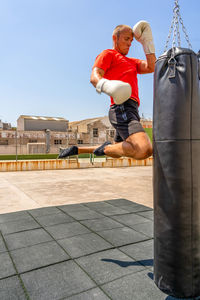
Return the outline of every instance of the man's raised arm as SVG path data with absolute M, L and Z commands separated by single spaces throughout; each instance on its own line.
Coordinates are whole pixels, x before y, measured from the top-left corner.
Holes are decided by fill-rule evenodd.
M 141 74 L 150 73 L 154 72 L 156 58 L 155 53 L 155 47 L 154 45 L 152 33 L 150 25 L 147 21 L 140 21 L 133 27 L 133 31 L 135 39 L 142 44 L 146 56 L 146 60 L 143 60 L 140 65 L 140 69 L 139 70 Z

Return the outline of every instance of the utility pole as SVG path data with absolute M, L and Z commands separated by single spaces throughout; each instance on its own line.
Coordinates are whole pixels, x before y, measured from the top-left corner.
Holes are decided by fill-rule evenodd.
M 18 159 L 18 154 L 17 141 L 17 126 L 16 128 L 15 136 L 16 144 L 16 162 Z

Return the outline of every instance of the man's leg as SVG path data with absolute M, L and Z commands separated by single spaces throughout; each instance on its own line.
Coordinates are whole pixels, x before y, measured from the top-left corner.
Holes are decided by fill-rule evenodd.
M 139 132 L 137 133 L 131 134 L 125 141 L 115 144 L 106 146 L 104 150 L 104 152 L 107 156 L 116 157 L 125 156 L 133 158 L 140 160 L 140 159 L 144 159 L 152 155 L 152 146 L 150 140 L 148 136 L 145 132 Z
M 85 154 L 94 153 L 94 150 L 101 148 L 103 148 L 99 151 L 103 153 L 101 155 L 105 155 L 103 151 L 105 146 L 109 144 L 111 144 L 111 142 L 107 141 L 102 145 L 100 147 L 99 145 L 95 146 L 82 147 L 78 147 L 74 145 L 70 147 L 66 148 L 60 148 L 60 152 L 58 156 L 58 158 L 65 158 L 67 157 L 76 155 L 81 154 Z M 97 155 L 100 155 L 99 152 Z
M 85 153 L 93 153 L 93 151 L 99 146 L 90 146 L 88 147 L 78 147 L 78 154 Z

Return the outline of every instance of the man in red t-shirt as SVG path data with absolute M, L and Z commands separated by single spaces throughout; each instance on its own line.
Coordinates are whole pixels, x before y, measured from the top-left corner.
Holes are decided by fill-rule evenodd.
M 81 153 L 93 153 L 98 156 L 103 155 L 107 155 L 115 158 L 123 156 L 131 157 L 137 159 L 143 159 L 149 157 L 152 153 L 152 146 L 148 136 L 145 132 L 141 124 L 138 109 L 140 102 L 138 90 L 137 74 L 153 73 L 156 60 L 152 34 L 149 23 L 145 21 L 140 21 L 132 28 L 126 25 L 118 25 L 113 32 L 113 49 L 109 49 L 105 50 L 97 56 L 93 67 L 90 81 L 99 93 L 103 92 L 110 96 L 111 102 L 109 113 L 109 118 L 111 123 L 116 130 L 115 143 L 106 142 L 99 147 L 80 147 L 74 146 L 61 150 L 59 157 L 60 158 Z M 142 60 L 126 57 L 134 37 L 138 41 L 142 44 L 146 56 L 146 60 Z

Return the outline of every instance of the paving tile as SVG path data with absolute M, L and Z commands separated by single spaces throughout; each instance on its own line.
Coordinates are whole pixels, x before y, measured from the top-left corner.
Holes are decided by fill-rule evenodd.
M 41 244 L 35 245 L 30 247 L 14 250 L 10 252 L 19 273 L 20 273 L 28 271 L 45 266 L 52 264 L 54 264 L 69 259 L 69 257 L 65 252 L 57 243 L 53 241 L 54 242 L 48 242 Z
M 21 277 L 28 292 L 30 296 L 31 300 L 41 300 L 60 299 L 68 297 L 77 293 L 77 294 L 97 286 L 95 284 L 80 267 L 78 267 L 76 263 L 72 261 L 68 261 L 66 262 L 60 263 L 40 269 L 36 270 L 26 273 L 22 274 Z
M 117 216 L 113 216 L 112 218 L 117 221 L 125 225 L 130 226 L 137 224 L 141 224 L 149 221 L 145 218 L 134 213 L 129 213 L 129 214 Z
M 120 251 L 116 249 L 112 249 L 110 250 L 104 251 L 87 256 L 75 260 L 93 279 L 100 285 L 113 280 L 121 277 L 125 275 L 140 271 L 144 269 L 144 266 L 133 260 L 125 254 Z M 117 299 L 123 299 L 122 297 Z
M 30 215 L 25 211 L 21 211 L 17 212 L 3 214 L 0 214 L 0 223 L 3 223 L 11 221 L 11 222 L 24 219 L 32 219 Z
M 108 298 L 102 290 L 99 289 L 101 288 L 95 288 L 86 292 L 66 298 L 64 299 L 69 300 L 108 300 L 111 298 Z
M 146 241 L 121 247 L 119 249 L 131 257 L 135 260 L 148 267 L 151 266 L 153 266 L 153 240 L 150 240 Z
M 53 214 L 60 213 L 60 210 L 58 208 L 54 207 L 44 207 L 40 208 L 34 209 L 28 211 L 33 217 L 44 216 Z
M 7 250 L 4 243 L 2 236 L 0 234 L 0 253 L 4 252 L 8 251 Z
M 152 211 L 144 211 L 146 212 L 142 212 L 136 213 L 139 215 L 149 219 L 152 220 L 154 219 L 154 215 L 153 217 L 154 212 Z
M 140 233 L 139 233 L 134 230 L 130 228 L 124 227 L 120 228 L 119 228 L 108 230 L 98 232 L 99 236 L 100 235 L 116 247 L 125 245 L 142 241 L 149 239 L 144 235 Z
M 149 222 L 146 222 L 142 224 L 138 224 L 130 226 L 132 228 L 138 232 L 142 233 L 146 235 L 151 238 L 153 238 L 154 233 L 153 230 L 153 222 L 151 221 L 147 221 Z
M 103 250 L 108 249 L 113 247 L 112 245 L 97 235 L 93 233 L 89 233 L 91 234 L 86 234 L 72 237 L 70 238 L 59 240 L 58 242 L 69 254 L 72 258 L 76 258 L 85 255 L 97 252 Z
M 87 233 L 91 233 L 91 231 L 89 230 L 84 226 L 77 222 L 72 222 L 74 223 L 68 223 L 60 224 L 52 226 L 46 227 L 45 228 L 56 240 L 74 236 Z
M 58 213 L 50 215 L 35 217 L 36 220 L 43 226 L 49 226 L 58 224 L 74 222 L 75 220 L 71 217 L 62 212 Z
M 131 205 L 121 206 L 120 208 L 126 211 L 131 213 L 132 212 L 145 211 L 149 211 L 153 210 L 149 207 L 145 207 L 147 206 L 140 205 L 136 203 L 132 203 Z
M 85 206 L 89 208 L 97 211 L 100 210 L 98 211 L 105 210 L 107 208 L 112 208 L 112 205 L 109 204 L 103 201 L 98 201 L 100 202 L 94 202 L 84 203 L 84 207 Z
M 134 207 L 130 208 L 133 213 L 134 212 L 141 212 L 148 211 L 152 211 L 152 208 L 142 205 L 138 204 L 137 205 L 135 202 Z M 127 210 L 130 209 L 126 207 L 127 208 L 122 207 Z
M 105 201 L 106 203 L 116 206 L 120 206 L 118 207 L 122 206 L 129 205 L 133 204 L 133 202 L 129 200 L 121 198 L 119 199 L 113 199 Z
M 163 300 L 168 299 L 167 295 L 163 293 L 158 289 L 154 283 L 154 282 L 149 276 L 148 272 L 150 271 L 146 270 L 144 271 L 129 275 L 114 281 L 101 286 L 102 289 L 114 300 L 120 300 L 118 299 L 129 300 Z
M 41 226 L 33 219 L 24 219 L 20 220 L 17 220 L 12 222 L 8 222 L 6 223 L 0 224 L 0 230 L 1 230 L 3 235 L 18 232 L 33 229 L 40 228 Z
M 19 279 L 16 275 L 12 277 L 0 280 L 0 299 L 3 300 L 23 300 L 27 299 L 25 295 L 24 291 L 22 287 Z
M 103 208 L 102 207 L 101 212 L 99 208 L 99 212 L 105 216 L 109 216 L 120 215 L 128 213 L 128 212 L 122 209 L 120 208 L 122 207 L 118 207 L 112 206 L 111 207 Z
M 66 212 L 75 219 L 78 220 L 82 220 L 93 219 L 102 218 L 102 216 L 103 215 L 99 214 L 93 210 L 87 209 L 86 210 L 78 211 L 74 211 Z
M 121 227 L 125 226 L 113 220 L 112 219 L 107 217 L 104 217 L 99 219 L 89 220 L 82 221 L 80 222 L 89 228 L 90 228 L 94 231 L 96 231 L 96 232 L 105 230 L 110 229 Z
M 85 206 L 81 204 L 70 204 L 66 205 L 58 206 L 58 208 L 67 213 L 69 212 L 78 211 L 86 210 L 86 212 L 88 208 Z
M 0 279 L 5 278 L 9 276 L 17 274 L 16 273 L 16 271 L 14 267 L 11 259 L 8 253 L 9 252 L 5 252 L 0 254 Z
M 16 249 L 34 245 L 37 244 L 50 241 L 53 239 L 51 237 L 44 229 L 40 228 L 39 229 L 35 229 L 22 232 L 15 233 L 6 235 L 5 238 L 6 243 L 9 250 L 14 250 Z

